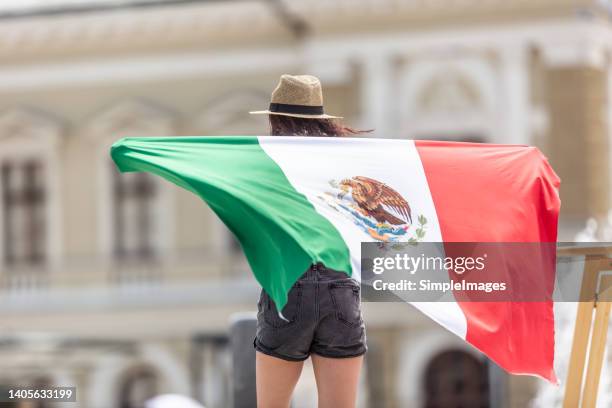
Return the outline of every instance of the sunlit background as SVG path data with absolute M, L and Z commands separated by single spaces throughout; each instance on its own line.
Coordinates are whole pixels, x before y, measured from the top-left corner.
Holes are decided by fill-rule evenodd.
M 267 108 L 271 91 L 282 73 L 318 75 L 323 82 L 326 112 L 343 116 L 351 126 L 375 130 L 374 137 L 432 139 L 537 145 L 547 156 L 562 179 L 561 240 L 612 240 L 611 192 L 612 88 L 612 45 L 611 2 L 591 0 L 261 0 L 228 1 L 184 0 L 0 0 L 0 385 L 75 385 L 82 408 L 142 408 L 145 400 L 163 392 L 190 396 L 210 408 L 231 407 L 232 368 L 227 331 L 232 313 L 255 310 L 259 289 L 233 237 L 197 197 L 148 174 L 118 175 L 108 156 L 109 144 L 123 136 L 267 134 L 266 118 L 247 115 L 247 111 Z M 359 407 L 399 407 L 488 406 L 489 382 L 483 356 L 405 304 L 364 304 L 369 346 L 359 400 Z M 532 377 L 508 377 L 508 407 L 558 406 L 563 390 Z M 315 406 L 316 395 L 311 371 L 307 368 L 295 394 L 295 407 Z M 612 384 L 606 373 L 600 385 L 603 407 Z M 59 405 L 30 403 L 0 406 L 39 408 Z M 557 357 L 567 360 L 567 343 Z M 607 356 L 603 371 L 610 371 L 611 358 Z

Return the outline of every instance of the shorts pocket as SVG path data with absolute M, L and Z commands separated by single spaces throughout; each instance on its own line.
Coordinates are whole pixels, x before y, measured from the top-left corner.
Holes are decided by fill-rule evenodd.
M 258 311 L 261 311 L 263 302 L 264 302 L 266 294 L 265 290 L 262 287 L 262 290 L 261 290 L 257 304 Z
M 296 283 L 291 289 L 288 295 L 287 303 L 283 309 L 282 313 L 285 319 L 278 315 L 278 311 L 274 302 L 269 295 L 265 294 L 261 304 L 265 306 L 263 314 L 265 322 L 272 327 L 277 328 L 283 328 L 291 325 L 298 321 L 300 316 L 302 295 L 302 287 L 300 283 Z
M 360 287 L 358 283 L 352 280 L 346 280 L 346 281 L 330 283 L 330 293 L 337 320 L 346 325 L 352 327 L 356 327 L 362 325 L 362 318 L 360 304 Z

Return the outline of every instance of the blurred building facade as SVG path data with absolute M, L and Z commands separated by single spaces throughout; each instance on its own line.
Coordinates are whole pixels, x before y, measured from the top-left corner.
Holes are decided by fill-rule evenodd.
M 234 239 L 198 198 L 168 183 L 142 174 L 118 175 L 107 153 L 112 142 L 123 136 L 253 134 L 267 134 L 266 118 L 248 116 L 247 111 L 268 106 L 270 93 L 281 73 L 312 73 L 324 82 L 326 111 L 344 116 L 348 124 L 374 130 L 374 137 L 457 140 L 538 145 L 562 178 L 562 215 L 559 239 L 571 239 L 591 216 L 604 223 L 611 206 L 612 30 L 609 2 L 591 0 L 493 0 L 477 2 L 414 0 L 179 1 L 50 1 L 0 12 L 0 386 L 29 384 L 77 385 L 82 408 L 138 408 L 147 397 L 165 391 L 193 396 L 211 408 L 229 406 L 230 369 L 226 335 L 231 313 L 254 309 L 259 290 Z M 370 349 L 365 372 L 361 407 L 436 406 L 457 401 L 476 404 L 487 399 L 488 387 L 482 356 L 407 306 L 396 304 L 365 304 Z M 536 390 L 537 380 L 515 376 L 510 380 L 512 406 L 525 406 Z

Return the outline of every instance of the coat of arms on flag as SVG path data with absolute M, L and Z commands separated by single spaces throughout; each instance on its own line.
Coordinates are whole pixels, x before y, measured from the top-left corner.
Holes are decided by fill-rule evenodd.
M 333 179 L 328 182 L 334 191 L 325 192 L 318 197 L 333 209 L 350 217 L 357 226 L 376 240 L 386 242 L 415 242 L 424 237 L 427 220 L 423 215 L 419 215 L 417 219 L 418 223 L 416 228 L 411 229 L 413 222 L 410 206 L 406 199 L 391 187 L 380 181 L 364 176 L 356 176 L 349 178 L 345 178 L 339 181 Z

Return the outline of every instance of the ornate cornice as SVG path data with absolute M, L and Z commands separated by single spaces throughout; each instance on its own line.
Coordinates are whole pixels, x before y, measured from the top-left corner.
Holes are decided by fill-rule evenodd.
M 4 143 L 28 140 L 34 141 L 42 146 L 53 146 L 57 144 L 63 127 L 60 121 L 47 113 L 32 108 L 22 107 L 15 107 L 0 112 L 0 142 Z
M 116 138 L 120 136 L 156 135 L 164 135 L 172 133 L 175 118 L 171 111 L 155 103 L 140 99 L 127 99 L 119 102 L 108 107 L 97 114 L 92 118 L 89 124 L 88 134 L 97 139 L 100 137 L 111 137 Z
M 254 43 L 290 43 L 296 40 L 283 20 L 283 16 L 265 0 L 239 0 L 230 2 L 200 2 L 136 9 L 132 8 L 91 11 L 87 13 L 40 15 L 17 18 L 3 18 L 0 27 L 0 58 L 43 58 L 49 55 L 94 54 L 99 55 L 107 52 L 162 49 L 180 46 L 194 49 L 239 47 Z M 601 10 L 601 5 L 595 0 L 495 0 L 458 2 L 454 1 L 380 0 L 281 0 L 286 10 L 308 24 L 314 33 L 367 30 L 372 27 L 401 22 L 406 29 L 427 21 L 432 24 L 455 24 L 480 18 L 488 21 L 516 16 L 571 15 L 571 11 L 586 9 Z
M 220 96 L 207 104 L 196 117 L 196 119 L 193 124 L 195 129 L 203 129 L 215 131 L 226 129 L 234 123 L 241 121 L 246 121 L 253 124 L 258 124 L 262 122 L 259 118 L 244 114 L 249 111 L 265 109 L 268 106 L 270 98 L 268 93 L 255 90 L 247 90 L 249 91 L 234 92 Z M 253 126 L 253 129 L 258 129 L 258 126 Z
M 244 42 L 246 37 L 250 41 L 271 37 L 282 38 L 289 38 L 288 30 L 279 24 L 272 12 L 262 1 L 239 1 L 228 3 L 224 2 L 170 7 L 161 7 L 136 10 L 129 9 L 106 12 L 42 16 L 28 18 L 4 19 L 0 25 L 0 57 L 43 57 L 47 55 L 94 54 L 99 55 L 109 51 L 162 49 L 180 46 L 199 48 L 215 47 L 220 45 Z

